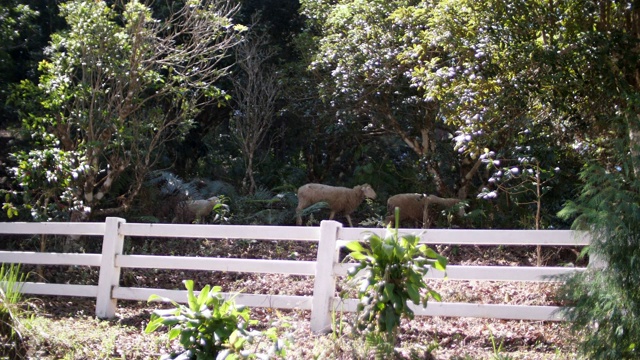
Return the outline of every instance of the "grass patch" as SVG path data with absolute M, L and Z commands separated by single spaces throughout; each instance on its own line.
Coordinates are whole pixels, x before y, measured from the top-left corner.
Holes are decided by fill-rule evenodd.
M 53 359 L 75 360 L 84 359 L 145 359 L 158 358 L 161 354 L 169 352 L 165 345 L 167 341 L 167 334 L 146 334 L 136 327 L 121 325 L 114 321 L 106 321 L 86 316 L 70 318 L 54 319 L 39 316 L 25 322 L 25 334 L 27 338 L 29 348 L 35 350 L 30 356 L 41 360 Z
M 0 269 L 0 357 L 8 359 L 19 359 L 25 357 L 26 349 L 22 332 L 22 319 L 26 313 L 20 292 L 20 288 L 18 283 L 23 282 L 26 276 L 20 272 L 19 266 L 1 264 Z

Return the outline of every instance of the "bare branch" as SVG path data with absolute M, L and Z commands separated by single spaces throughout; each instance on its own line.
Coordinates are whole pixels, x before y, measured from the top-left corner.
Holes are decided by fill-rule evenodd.
M 255 154 L 264 141 L 274 121 L 276 100 L 280 92 L 280 87 L 278 75 L 268 63 L 271 58 L 276 55 L 276 49 L 269 46 L 269 40 L 266 34 L 262 33 L 250 32 L 244 41 L 236 48 L 236 60 L 239 71 L 232 78 L 234 89 L 234 115 L 232 119 L 232 133 L 240 147 L 245 159 L 246 172 L 244 182 L 249 181 L 248 191 L 252 194 L 256 186 L 253 176 L 253 168 L 255 164 Z

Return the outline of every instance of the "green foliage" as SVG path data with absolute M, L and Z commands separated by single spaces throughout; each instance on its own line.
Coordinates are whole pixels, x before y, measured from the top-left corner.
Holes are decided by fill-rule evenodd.
M 571 306 L 565 314 L 571 322 L 572 328 L 581 340 L 580 349 L 587 359 L 638 359 L 638 347 L 640 343 L 640 292 L 637 285 L 640 281 L 640 195 L 640 183 L 633 174 L 631 160 L 623 158 L 618 165 L 607 167 L 597 164 L 592 164 L 585 167 L 580 176 L 585 184 L 579 197 L 576 201 L 568 203 L 561 216 L 574 219 L 574 229 L 591 231 L 592 243 L 589 249 L 589 256 L 596 256 L 607 264 L 604 268 L 592 268 L 581 274 L 577 274 L 568 280 L 560 292 L 560 297 Z
M 426 284 L 424 277 L 431 268 L 442 271 L 446 270 L 447 260 L 426 245 L 418 243 L 421 237 L 413 235 L 399 236 L 397 226 L 395 230 L 389 227 L 386 236 L 382 238 L 375 234 L 369 234 L 364 238 L 370 248 L 366 248 L 358 241 L 351 242 L 346 246 L 351 251 L 350 256 L 360 264 L 349 270 L 349 279 L 358 279 L 360 286 L 358 290 L 359 299 L 357 321 L 357 329 L 367 334 L 385 334 L 387 341 L 393 344 L 398 326 L 402 317 L 413 319 L 414 314 L 408 305 L 408 301 L 426 307 L 430 297 L 440 302 L 440 295 Z M 362 278 L 355 277 L 362 272 Z
M 509 356 L 502 353 L 504 343 L 501 341 L 497 346 L 496 344 L 496 340 L 492 330 L 489 327 L 489 333 L 492 347 L 493 351 L 493 355 L 492 360 L 511 360 L 513 359 Z
M 250 319 L 250 308 L 236 306 L 233 300 L 225 300 L 220 293 L 221 288 L 217 286 L 213 287 L 206 285 L 196 297 L 193 290 L 194 282 L 190 279 L 183 283 L 188 291 L 188 306 L 179 304 L 172 300 L 155 295 L 150 296 L 149 301 L 161 301 L 170 302 L 176 307 L 172 309 L 154 311 L 144 332 L 153 332 L 163 326 L 169 327 L 169 341 L 177 339 L 184 349 L 181 353 L 171 354 L 169 358 L 174 359 L 195 359 L 202 360 L 213 359 L 220 360 L 224 359 L 261 358 L 269 358 L 269 356 L 285 356 L 285 342 L 279 338 L 275 328 L 271 328 L 263 332 L 249 330 L 249 325 L 255 325 L 258 321 Z M 258 354 L 259 338 L 266 338 L 274 344 L 267 354 Z M 252 344 L 254 349 L 248 349 Z
M 0 125 L 12 125 L 15 120 L 15 111 L 7 100 L 11 97 L 10 87 L 24 77 L 32 64 L 31 56 L 42 50 L 36 46 L 43 45 L 38 41 L 40 31 L 44 32 L 40 23 L 42 20 L 38 18 L 39 13 L 33 8 L 33 4 L 29 5 L 24 1 L 8 0 L 0 3 L 0 50 Z
M 25 281 L 25 275 L 20 273 L 20 266 L 7 266 L 3 263 L 0 267 L 0 357 L 13 359 L 23 357 L 25 350 L 22 344 L 24 342 L 20 329 L 20 321 L 24 311 L 22 308 L 22 297 L 17 283 Z
M 309 26 L 319 32 L 319 38 L 311 49 L 310 68 L 319 80 L 318 95 L 326 102 L 330 120 L 329 127 L 336 136 L 350 138 L 357 134 L 369 135 L 384 134 L 384 139 L 377 144 L 366 144 L 367 139 L 359 140 L 360 145 L 350 152 L 344 151 L 339 156 L 347 162 L 352 161 L 349 157 L 364 150 L 372 159 L 361 160 L 363 165 L 350 169 L 349 173 L 361 178 L 363 174 L 373 186 L 378 176 L 369 176 L 373 171 L 386 177 L 379 182 L 384 185 L 386 179 L 395 183 L 394 174 L 400 168 L 409 167 L 407 181 L 418 178 L 420 191 L 425 191 L 431 181 L 440 192 L 454 191 L 442 182 L 443 176 L 453 176 L 455 167 L 446 163 L 457 156 L 445 128 L 438 128 L 443 133 L 437 134 L 439 106 L 431 99 L 424 97 L 418 87 L 411 84 L 410 72 L 402 63 L 397 54 L 409 45 L 403 35 L 404 30 L 419 32 L 419 29 L 406 29 L 391 17 L 395 9 L 408 6 L 412 1 L 348 0 L 336 4 L 301 1 L 302 11 L 309 19 Z
M 287 191 L 283 191 L 275 193 L 270 190 L 259 187 L 254 194 L 250 194 L 233 198 L 230 205 L 231 211 L 231 222 L 241 224 L 266 224 L 270 225 L 283 224 L 291 224 L 295 216 L 295 209 L 297 202 L 297 198 L 294 193 Z
M 329 214 L 329 206 L 327 202 L 321 201 L 310 206 L 300 211 L 299 216 L 304 219 L 308 219 L 306 223 L 308 225 L 319 225 L 320 220 L 322 219 L 321 215 L 322 213 Z M 316 217 L 316 219 L 313 218 Z
M 466 199 L 474 189 L 487 185 L 493 174 L 485 171 L 480 158 L 486 148 L 495 152 L 506 166 L 508 159 L 519 166 L 521 158 L 535 158 L 547 169 L 559 168 L 565 178 L 577 172 L 575 159 L 588 153 L 575 153 L 576 147 L 592 149 L 585 144 L 576 144 L 574 139 L 601 142 L 603 131 L 587 139 L 569 135 L 571 131 L 592 131 L 582 126 L 593 119 L 582 104 L 595 98 L 576 70 L 588 63 L 594 46 L 580 43 L 577 55 L 573 50 L 577 44 L 565 37 L 569 23 L 572 36 L 582 37 L 588 22 L 574 2 L 564 2 L 553 8 L 542 1 L 442 1 L 432 2 L 360 0 L 336 2 L 301 1 L 301 11 L 309 18 L 309 28 L 319 35 L 313 46 L 308 46 L 313 57 L 310 67 L 320 79 L 319 94 L 335 111 L 334 123 L 369 130 L 376 129 L 397 137 L 393 147 L 385 146 L 388 153 L 404 153 L 396 159 L 398 165 L 406 167 L 413 162 L 413 177 L 402 176 L 403 185 L 411 184 L 407 192 L 426 192 Z M 493 222 L 495 227 L 505 226 L 531 211 L 527 209 L 518 214 L 504 205 L 500 214 L 486 214 L 502 223 Z M 558 189 L 557 196 L 542 205 L 554 215 L 571 192 Z M 349 172 L 357 177 L 368 170 L 367 164 Z M 379 174 L 381 161 L 375 157 L 374 168 Z M 547 221 L 556 225 L 560 222 L 551 215 Z M 530 216 L 525 222 L 532 223 L 534 218 Z M 576 92 L 585 96 L 572 97 Z
M 36 221 L 69 221 L 70 210 L 74 209 L 82 211 L 83 203 L 76 196 L 78 190 L 76 180 L 87 170 L 87 164 L 82 162 L 83 157 L 73 151 L 65 151 L 55 147 L 40 150 L 34 149 L 27 151 L 20 151 L 13 154 L 13 159 L 17 166 L 11 169 L 17 182 L 22 185 L 21 191 L 15 191 L 13 198 L 7 197 L 3 206 L 7 211 L 8 217 L 17 216 L 18 208 L 12 205 L 15 198 L 20 198 L 23 204 L 22 208 L 30 213 L 32 219 Z
M 69 27 L 52 35 L 47 59 L 39 64 L 40 77 L 38 87 L 27 81 L 21 83 L 19 93 L 12 97 L 22 110 L 24 131 L 32 141 L 31 151 L 16 155 L 22 163 L 38 163 L 50 153 L 58 153 L 56 166 L 68 171 L 66 178 L 56 177 L 54 188 L 47 196 L 53 200 L 68 186 L 67 198 L 62 199 L 67 211 L 88 215 L 111 205 L 111 213 L 127 211 L 149 173 L 157 163 L 167 142 L 181 138 L 191 127 L 200 107 L 224 99 L 227 95 L 213 84 L 226 73 L 226 68 L 213 66 L 235 42 L 236 31 L 230 19 L 237 9 L 225 2 L 206 1 L 197 5 L 187 4 L 163 21 L 154 20 L 150 8 L 136 1 L 112 6 L 102 1 L 73 0 L 60 4 L 60 11 Z M 39 194 L 29 194 L 42 186 L 41 178 L 51 182 L 46 167 L 24 169 L 20 164 L 16 169 L 16 175 L 26 194 L 25 205 L 40 208 L 38 213 L 47 213 L 45 200 L 37 204 L 30 200 Z
M 572 329 L 579 340 L 579 349 L 584 356 L 589 359 L 638 359 L 638 344 L 640 344 L 640 313 L 637 308 L 638 302 L 631 297 L 637 297 L 637 291 L 621 288 L 616 284 L 619 280 L 608 271 L 595 270 L 574 276 L 564 284 L 560 296 L 572 306 L 566 313 Z

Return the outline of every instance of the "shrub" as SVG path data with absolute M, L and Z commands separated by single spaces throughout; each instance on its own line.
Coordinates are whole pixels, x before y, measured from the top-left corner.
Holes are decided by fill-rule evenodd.
M 373 340 L 382 335 L 388 343 L 394 344 L 395 336 L 402 317 L 413 319 L 415 314 L 408 304 L 408 300 L 417 305 L 426 306 L 430 297 L 440 302 L 440 295 L 426 284 L 424 278 L 430 268 L 445 271 L 447 260 L 430 248 L 423 244 L 419 245 L 420 236 L 408 235 L 399 236 L 397 225 L 395 229 L 388 228 L 386 236 L 382 238 L 373 233 L 367 234 L 364 240 L 369 244 L 370 250 L 357 241 L 350 242 L 346 247 L 351 251 L 350 256 L 360 263 L 349 271 L 349 279 L 355 279 L 360 272 L 366 275 L 355 280 L 360 283 L 358 295 L 360 301 L 357 307 L 356 329 L 363 332 Z
M 603 268 L 591 268 L 570 278 L 561 289 L 559 296 L 568 306 L 565 312 L 566 318 L 570 321 L 571 327 L 580 338 L 579 349 L 587 359 L 638 359 L 640 355 L 640 291 L 638 287 L 640 279 L 640 181 L 633 178 L 630 163 L 621 162 L 622 166 L 614 171 L 598 165 L 587 165 L 580 175 L 585 183 L 578 200 L 568 203 L 559 216 L 567 218 L 575 217 L 573 228 L 579 230 L 588 230 L 593 238 L 589 250 L 590 256 L 596 254 L 608 265 Z
M 257 357 L 258 339 L 267 337 L 273 344 L 268 354 L 260 354 L 260 358 L 268 358 L 272 356 L 284 356 L 286 342 L 278 338 L 276 328 L 271 328 L 263 332 L 259 331 L 250 331 L 247 326 L 256 324 L 257 320 L 251 320 L 249 308 L 238 306 L 231 300 L 225 300 L 220 292 L 221 288 L 217 286 L 213 287 L 206 285 L 197 297 L 193 291 L 194 284 L 192 280 L 185 280 L 184 284 L 188 292 L 188 306 L 182 305 L 170 299 L 152 295 L 148 301 L 163 301 L 172 303 L 176 307 L 172 309 L 163 309 L 154 311 L 144 332 L 152 332 L 163 326 L 169 327 L 169 340 L 178 339 L 185 350 L 179 353 L 174 353 L 162 358 L 177 359 L 194 359 L 203 360 L 214 359 L 218 360 L 223 359 L 253 358 Z M 248 349 L 248 345 L 255 345 L 253 349 Z

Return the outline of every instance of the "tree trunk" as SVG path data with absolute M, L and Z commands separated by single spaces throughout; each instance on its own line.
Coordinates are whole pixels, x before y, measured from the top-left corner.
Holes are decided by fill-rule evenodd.
M 461 185 L 458 191 L 457 197 L 460 199 L 466 199 L 469 193 L 469 189 L 472 183 L 473 178 L 480 168 L 481 164 L 482 164 L 482 160 L 478 158 L 473 166 L 469 171 L 465 173 L 461 181 Z
M 634 175 L 637 180 L 640 173 L 640 114 L 628 116 L 629 142 L 629 144 L 632 163 Z
M 246 189 L 247 181 L 249 184 L 247 192 L 249 194 L 254 194 L 256 189 L 256 185 L 255 180 L 253 174 L 253 154 L 248 154 L 247 159 L 247 165 L 244 178 L 243 181 L 243 185 Z

